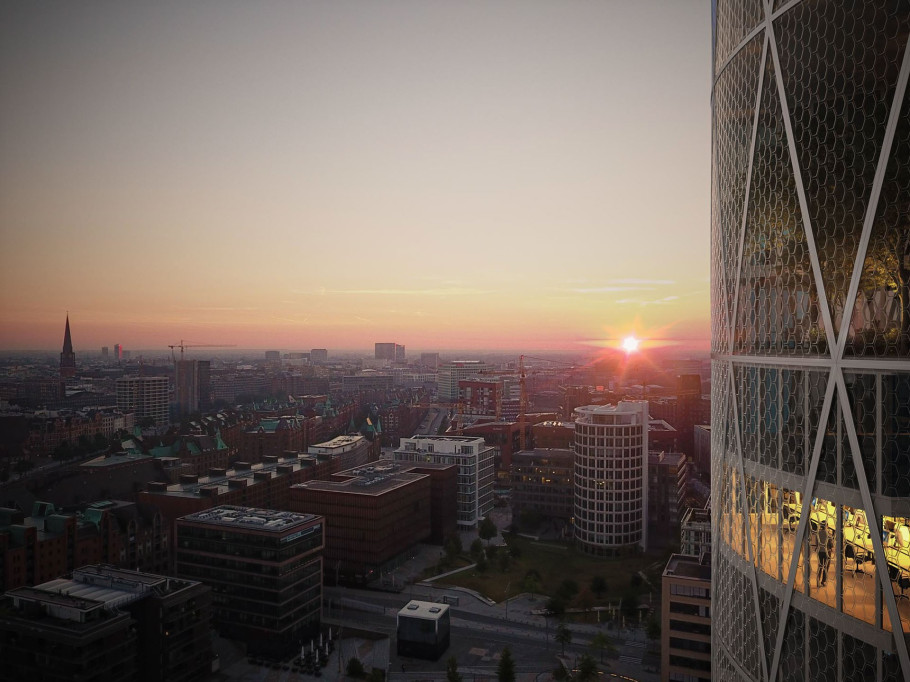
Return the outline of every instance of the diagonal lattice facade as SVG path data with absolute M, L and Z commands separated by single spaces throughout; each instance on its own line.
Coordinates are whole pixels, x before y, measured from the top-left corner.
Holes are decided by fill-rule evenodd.
M 716 680 L 822 680 L 826 682 L 910 680 L 910 216 L 910 0 L 715 0 L 712 174 L 712 383 L 713 669 Z

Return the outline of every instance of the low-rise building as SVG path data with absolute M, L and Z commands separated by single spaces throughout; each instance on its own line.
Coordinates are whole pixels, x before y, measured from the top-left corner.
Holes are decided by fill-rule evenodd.
M 425 659 L 436 660 L 448 649 L 450 641 L 450 623 L 449 606 L 444 604 L 411 600 L 398 612 L 396 638 L 398 655 Z

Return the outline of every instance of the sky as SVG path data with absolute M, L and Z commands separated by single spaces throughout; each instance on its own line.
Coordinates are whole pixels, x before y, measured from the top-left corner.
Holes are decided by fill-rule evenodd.
M 329 1 L 11 2 L 0 5 L 0 349 L 58 349 L 68 310 L 75 350 L 97 351 L 102 345 L 161 349 L 180 340 L 254 348 L 369 348 L 376 341 L 394 341 L 415 349 L 578 349 L 627 335 L 709 345 L 710 7 L 708 0 Z

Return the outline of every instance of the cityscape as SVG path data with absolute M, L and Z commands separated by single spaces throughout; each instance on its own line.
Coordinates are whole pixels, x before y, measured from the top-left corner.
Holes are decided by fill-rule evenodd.
M 756 0 L 440 3 L 199 3 L 6 5 L 0 34 L 0 681 L 168 682 L 441 681 L 910 681 L 910 4 L 905 0 Z

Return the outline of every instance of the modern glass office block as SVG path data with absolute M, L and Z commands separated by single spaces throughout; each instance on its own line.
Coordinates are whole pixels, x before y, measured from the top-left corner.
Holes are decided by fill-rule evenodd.
M 841 1 L 807 0 L 715 0 L 712 179 L 712 390 L 713 676 L 723 680 L 910 680 L 910 256 L 910 0 Z

